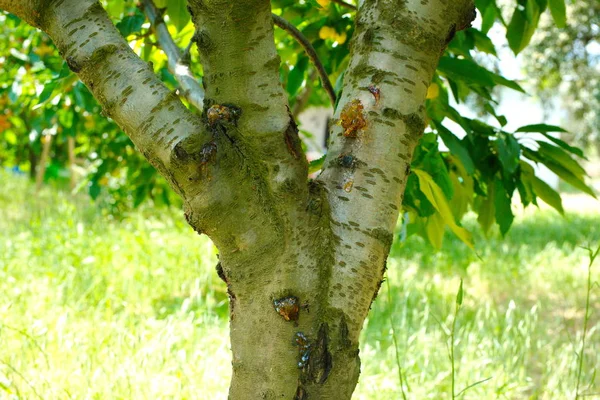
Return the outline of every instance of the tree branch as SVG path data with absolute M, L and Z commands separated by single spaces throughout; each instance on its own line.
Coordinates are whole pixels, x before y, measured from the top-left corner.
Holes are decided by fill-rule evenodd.
M 196 109 L 203 111 L 204 94 L 204 90 L 194 77 L 190 68 L 184 55 L 190 53 L 182 53 L 180 49 L 173 40 L 155 5 L 152 0 L 142 0 L 142 4 L 143 10 L 154 29 L 159 45 L 168 57 L 168 68 L 180 85 L 184 96 Z
M 332 228 L 336 237 L 342 238 L 337 249 L 330 286 L 370 287 L 375 295 L 381 283 L 410 168 L 413 151 L 425 128 L 425 102 L 427 91 L 441 55 L 447 44 L 449 34 L 471 17 L 474 7 L 471 0 L 412 2 L 401 2 L 382 0 L 363 0 L 359 9 L 351 54 L 351 60 L 345 75 L 342 93 L 335 115 L 337 122 L 331 129 L 329 148 L 323 170 L 318 179 L 326 187 L 332 213 Z M 370 301 L 361 301 L 348 312 L 351 320 L 356 322 L 351 326 L 352 339 L 356 339 L 370 306 Z M 332 307 L 343 308 L 347 301 L 343 292 L 335 292 L 330 300 Z M 352 266 L 360 272 L 350 274 L 348 266 Z
M 280 59 L 277 53 L 274 40 L 270 0 L 189 0 L 189 7 L 196 30 L 194 40 L 197 45 L 204 71 L 203 85 L 206 91 L 205 107 L 216 105 L 231 105 L 242 111 L 237 126 L 247 144 L 253 148 L 261 165 L 268 166 L 267 180 L 275 191 L 287 180 L 301 182 L 307 180 L 307 162 L 300 145 L 296 127 L 288 107 L 287 97 L 279 78 Z
M 264 135 L 274 134 L 279 135 L 285 130 L 289 122 L 285 92 L 279 82 L 279 69 L 280 61 L 275 48 L 269 0 L 240 0 L 233 2 L 225 0 L 189 0 L 189 7 L 196 30 L 194 38 L 197 45 L 204 71 L 203 81 L 206 92 L 206 99 L 219 104 L 234 104 L 244 111 L 240 122 L 243 131 Z
M 231 248 L 232 226 L 242 224 L 249 229 L 255 224 L 257 230 L 270 222 L 260 215 L 238 206 L 239 200 L 246 204 L 259 204 L 256 183 L 249 175 L 250 167 L 241 168 L 240 164 L 247 152 L 240 151 L 241 145 L 221 133 L 225 125 L 236 127 L 233 116 L 218 115 L 211 125 L 187 109 L 176 95 L 167 89 L 154 73 L 153 69 L 136 55 L 115 27 L 97 0 L 67 0 L 57 1 L 31 0 L 27 3 L 30 8 L 24 9 L 19 1 L 0 0 L 0 6 L 45 31 L 52 39 L 69 66 L 87 86 L 103 108 L 103 113 L 113 119 L 128 135 L 137 147 L 183 198 L 188 222 L 199 232 L 206 232 L 222 250 Z
M 198 189 L 191 186 L 187 178 L 189 171 L 173 166 L 174 148 L 182 141 L 194 136 L 210 138 L 203 128 L 202 120 L 190 112 L 181 102 L 156 76 L 152 68 L 134 53 L 97 0 L 71 0 L 53 1 L 37 0 L 27 12 L 37 17 L 34 22 L 51 37 L 70 68 L 87 86 L 101 105 L 105 115 L 110 117 L 127 133 L 138 148 L 148 159 L 171 183 L 176 190 L 185 197 L 196 194 Z
M 330 98 L 332 107 L 335 107 L 336 99 L 335 91 L 332 86 L 327 73 L 314 48 L 308 39 L 292 24 L 283 18 L 273 13 L 273 20 L 275 25 L 292 35 L 296 41 L 300 44 L 314 65 L 318 73 L 323 87 Z
M 353 5 L 342 0 L 333 0 L 331 1 L 342 6 L 356 11 L 357 9 L 357 7 Z

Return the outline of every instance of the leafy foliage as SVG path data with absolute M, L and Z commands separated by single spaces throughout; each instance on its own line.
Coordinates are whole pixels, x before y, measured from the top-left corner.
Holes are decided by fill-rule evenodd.
M 533 84 L 534 91 L 549 109 L 555 108 L 568 111 L 570 120 L 568 125 L 575 127 L 573 141 L 584 146 L 594 145 L 600 150 L 600 76 L 599 72 L 600 64 L 600 3 L 596 0 L 579 0 L 567 2 L 568 23 L 562 30 L 549 18 L 541 18 L 540 27 L 532 41 L 532 45 L 526 50 L 524 60 L 525 69 Z M 556 93 L 560 93 L 558 105 L 552 100 L 556 98 Z M 551 8 L 554 1 L 548 2 Z M 562 13 L 559 6 L 556 12 Z
M 497 115 L 494 91 L 498 85 L 524 93 L 523 86 L 481 65 L 481 55 L 497 57 L 496 48 L 488 33 L 495 24 L 504 29 L 511 49 L 517 54 L 527 47 L 543 15 L 550 15 L 558 27 L 567 24 L 564 0 L 517 0 L 509 3 L 513 14 L 509 20 L 504 19 L 502 9 L 495 0 L 476 0 L 481 24 L 456 33 L 442 56 L 427 97 L 428 128 L 415 152 L 403 206 L 408 214 L 409 232 L 421 234 L 437 248 L 441 247 L 445 225 L 472 248 L 471 234 L 460 225 L 460 221 L 469 210 L 474 210 L 485 233 L 496 223 L 505 236 L 513 223 L 512 201 L 517 192 L 523 205 L 537 205 L 538 198 L 564 213 L 559 194 L 535 175 L 534 165 L 543 164 L 572 186 L 593 196 L 593 191 L 585 182 L 586 174 L 577 161 L 583 157 L 582 151 L 555 136 L 562 128 L 541 124 L 524 126 L 511 133 L 504 128 L 510 116 Z M 89 92 L 68 69 L 47 37 L 8 14 L 0 14 L 0 104 L 5 108 L 0 114 L 0 164 L 34 169 L 41 150 L 41 136 L 55 135 L 51 158 L 55 174 L 46 178 L 60 180 L 67 168 L 66 138 L 73 135 L 77 142 L 77 156 L 85 158 L 86 180 L 79 186 L 115 210 L 123 210 L 149 200 L 157 204 L 171 204 L 177 201 L 165 182 L 138 154 L 130 141 L 111 120 L 107 120 Z M 272 0 L 272 11 L 295 25 L 312 44 L 338 94 L 348 62 L 356 11 L 334 2 L 323 0 Z M 275 28 L 275 41 L 281 59 L 280 78 L 288 93 L 291 108 L 331 105 L 312 64 L 300 45 L 285 31 Z M 104 4 L 122 34 L 141 57 L 152 64 L 156 72 L 172 90 L 178 84 L 168 70 L 164 53 L 156 46 L 150 25 L 133 2 L 107 0 Z M 164 19 L 176 43 L 183 48 L 189 45 L 193 31 L 185 1 L 154 1 L 164 12 Z M 487 114 L 484 120 L 468 118 L 460 113 L 455 105 L 476 98 Z M 196 50 L 192 48 L 190 56 L 195 75 L 201 77 L 202 73 Z M 321 157 L 310 164 L 311 173 L 318 171 L 323 162 Z

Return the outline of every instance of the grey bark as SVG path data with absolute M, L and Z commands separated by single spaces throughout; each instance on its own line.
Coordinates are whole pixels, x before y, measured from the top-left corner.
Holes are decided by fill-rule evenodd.
M 365 318 L 382 281 L 393 232 L 398 217 L 412 153 L 425 126 L 424 101 L 438 61 L 452 35 L 472 21 L 474 9 L 471 0 L 365 0 L 360 2 L 350 61 L 331 134 L 330 149 L 323 172 L 314 182 L 307 179 L 307 164 L 278 74 L 280 61 L 274 44 L 269 0 L 189 0 L 189 8 L 197 31 L 195 38 L 203 64 L 205 93 L 203 117 L 194 116 L 155 76 L 152 70 L 129 49 L 96 0 L 0 0 L 0 7 L 14 13 L 49 34 L 72 69 L 92 91 L 108 115 L 116 121 L 184 199 L 186 220 L 198 231 L 209 235 L 220 251 L 219 275 L 229 287 L 233 368 L 229 399 L 351 399 L 359 375 L 358 338 Z

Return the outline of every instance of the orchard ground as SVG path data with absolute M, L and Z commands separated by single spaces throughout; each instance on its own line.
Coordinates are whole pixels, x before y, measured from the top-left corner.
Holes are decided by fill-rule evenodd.
M 225 399 L 231 371 L 229 347 L 227 293 L 214 268 L 217 261 L 216 251 L 207 237 L 199 237 L 187 226 L 180 210 L 154 210 L 143 207 L 121 219 L 111 218 L 83 197 L 73 197 L 46 186 L 37 196 L 31 184 L 23 178 L 0 173 L 0 399 Z M 461 395 L 466 399 L 558 399 L 575 397 L 577 358 L 583 326 L 588 258 L 581 246 L 597 247 L 600 242 L 600 203 L 588 197 L 566 194 L 564 200 L 567 213 L 565 219 L 547 207 L 518 212 L 514 227 L 503 241 L 495 232 L 489 240 L 481 236 L 473 216 L 464 224 L 477 235 L 477 256 L 448 232 L 442 252 L 435 252 L 417 236 L 394 245 L 388 264 L 388 278 L 373 306 L 362 337 L 362 373 L 355 399 L 402 399 L 398 371 L 402 369 L 408 399 L 451 399 L 451 370 L 447 345 L 460 278 L 464 278 L 465 298 L 456 323 L 455 360 L 457 393 L 470 384 L 490 378 Z M 600 393 L 600 382 L 594 382 L 600 363 L 600 261 L 592 269 L 591 316 L 581 385 L 592 393 Z

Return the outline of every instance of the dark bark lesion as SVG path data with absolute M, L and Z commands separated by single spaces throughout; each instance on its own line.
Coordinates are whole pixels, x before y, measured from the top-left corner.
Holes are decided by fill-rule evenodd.
M 235 293 L 233 292 L 231 282 L 224 270 L 221 262 L 219 261 L 215 267 L 217 274 L 222 281 L 226 284 L 227 288 L 227 292 L 229 299 L 230 317 L 230 321 L 233 321 L 235 317 L 235 306 L 237 298 Z
M 296 160 L 305 159 L 300 138 L 299 137 L 299 130 L 294 118 L 291 114 L 288 106 L 288 111 L 290 119 L 288 126 L 284 133 L 284 140 L 287 147 L 288 151 L 292 156 Z M 303 163 L 306 164 L 306 162 Z

